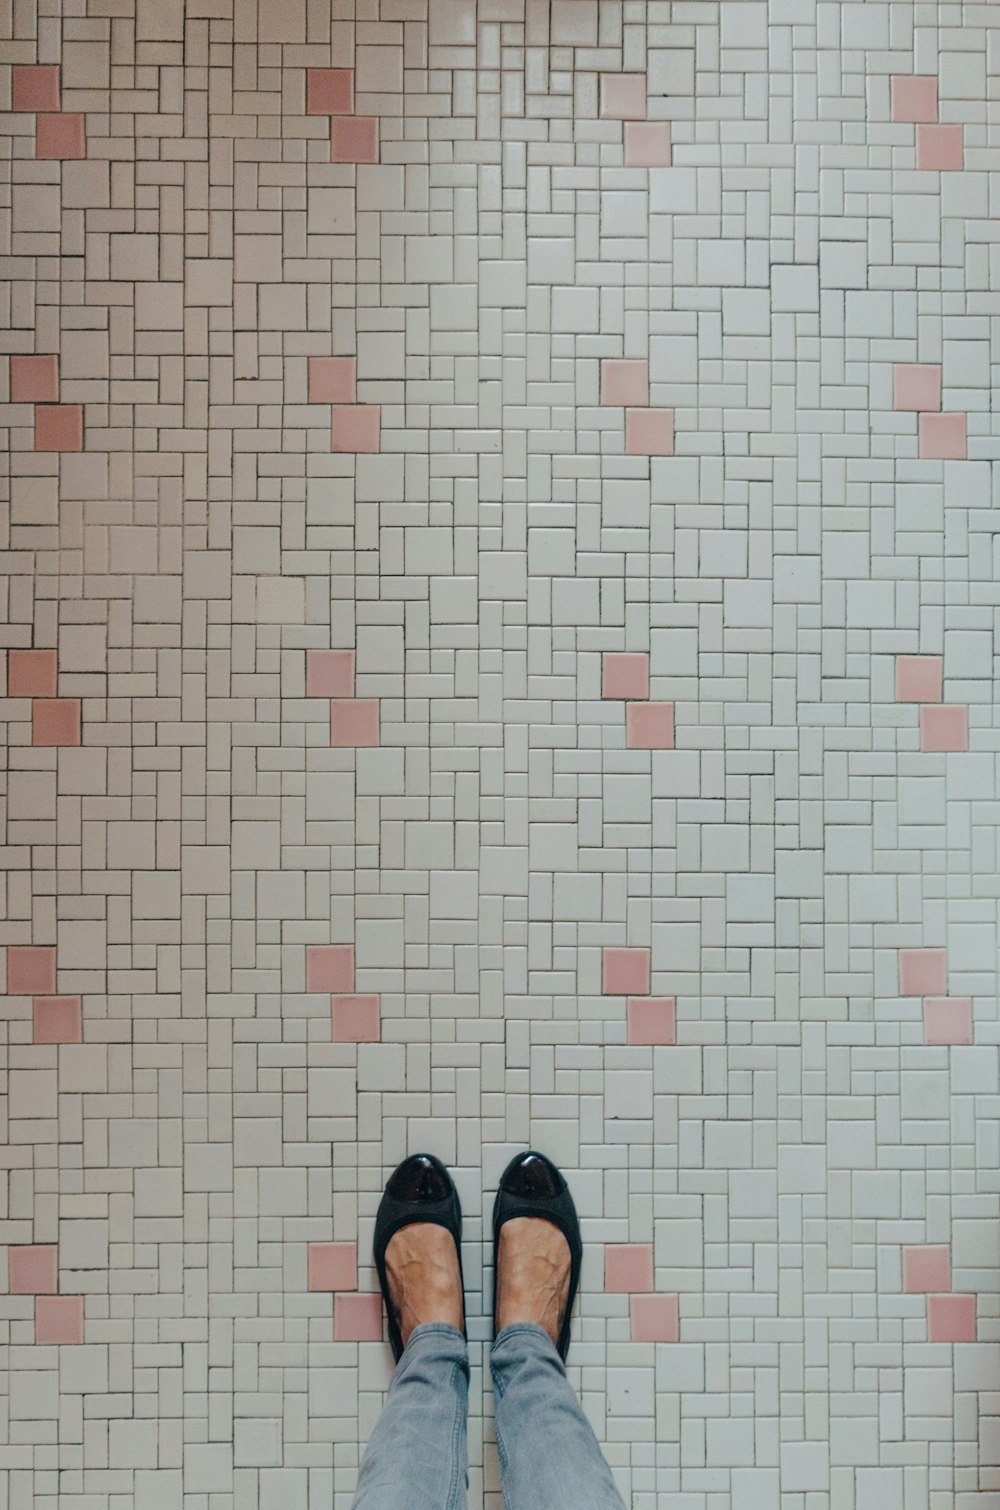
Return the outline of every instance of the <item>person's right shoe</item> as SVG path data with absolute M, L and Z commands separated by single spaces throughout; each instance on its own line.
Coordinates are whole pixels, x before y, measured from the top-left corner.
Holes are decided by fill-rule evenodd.
M 507 1222 L 519 1218 L 541 1218 L 553 1224 L 564 1234 L 570 1253 L 570 1269 L 568 1289 L 555 1343 L 561 1358 L 565 1360 L 569 1348 L 571 1315 L 579 1280 L 583 1249 L 578 1216 L 566 1181 L 558 1168 L 542 1154 L 530 1150 L 519 1154 L 510 1162 L 500 1180 L 493 1212 L 494 1288 L 494 1336 L 496 1332 L 501 1227 Z

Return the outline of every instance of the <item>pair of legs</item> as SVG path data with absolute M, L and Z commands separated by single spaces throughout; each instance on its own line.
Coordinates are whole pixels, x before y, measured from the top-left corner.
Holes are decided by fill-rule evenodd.
M 496 1336 L 489 1356 L 495 1391 L 496 1430 L 506 1510 L 625 1510 L 595 1436 L 568 1381 L 556 1345 L 569 1285 L 570 1253 L 564 1234 L 544 1219 L 526 1217 L 508 1221 L 501 1227 L 496 1278 Z M 467 1502 L 467 1454 L 466 1431 L 469 1370 L 460 1269 L 454 1239 L 444 1228 L 418 1222 L 398 1230 L 385 1250 L 388 1284 L 405 1346 L 394 1373 L 385 1405 L 362 1459 L 354 1510 L 464 1510 Z

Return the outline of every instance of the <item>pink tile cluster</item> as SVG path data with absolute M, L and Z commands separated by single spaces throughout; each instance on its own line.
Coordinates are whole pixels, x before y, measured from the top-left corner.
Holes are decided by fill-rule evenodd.
M 625 407 L 625 453 L 636 456 L 672 456 L 674 452 L 674 410 L 649 407 L 648 361 L 644 359 L 607 359 L 601 360 L 601 404 Z
M 672 997 L 650 997 L 650 949 L 640 947 L 609 947 L 602 950 L 602 991 L 607 995 L 627 996 L 627 1040 L 630 1045 L 670 1045 L 676 1043 L 676 999 Z
M 83 1042 L 82 1019 L 82 1003 L 80 995 L 56 995 L 56 950 L 54 946 L 26 945 L 9 945 L 6 952 L 6 994 L 32 996 L 33 1042 L 40 1045 L 77 1044 Z
M 57 693 L 58 663 L 56 649 L 10 649 L 7 653 L 7 696 L 11 698 L 26 698 L 31 700 L 32 744 L 39 747 L 79 746 L 82 738 L 82 700 L 78 698 L 58 698 Z
M 629 1297 L 631 1339 L 636 1342 L 675 1342 L 679 1340 L 679 1316 L 678 1297 L 676 1293 L 655 1293 L 653 1247 L 647 1244 L 605 1244 L 605 1293 L 627 1293 Z
M 648 361 L 639 359 L 603 359 L 601 365 L 601 402 L 605 405 L 619 405 L 625 407 L 625 453 L 636 456 L 672 456 L 674 452 L 674 410 L 649 407 Z
M 60 69 L 58 65 L 16 65 L 12 68 L 11 109 L 16 112 L 35 114 L 35 158 L 41 160 L 77 160 L 86 158 L 86 127 L 83 113 L 62 112 Z
M 967 415 L 957 412 L 941 413 L 942 371 L 940 364 L 895 364 L 893 371 L 893 402 L 895 411 L 918 413 L 918 448 L 921 459 L 962 460 L 967 458 Z
M 916 166 L 918 170 L 939 171 L 956 171 L 964 168 L 964 146 L 963 127 L 959 124 L 940 124 L 938 109 L 938 78 L 933 75 L 896 75 L 891 78 L 891 118 L 894 123 L 914 124 L 916 131 Z
M 332 1042 L 378 1042 L 381 1036 L 380 1017 L 380 995 L 357 993 L 355 987 L 354 946 L 345 944 L 308 945 L 306 949 L 306 991 L 330 993 L 331 1007 Z
M 33 404 L 34 451 L 39 452 L 79 452 L 84 448 L 84 424 L 82 403 L 59 403 L 59 360 L 56 354 L 12 354 L 10 358 L 9 383 L 10 402 L 17 404 Z
M 82 1295 L 59 1295 L 58 1290 L 58 1250 L 55 1244 L 11 1245 L 8 1250 L 8 1290 L 11 1295 L 32 1295 L 35 1302 L 35 1342 L 42 1345 L 81 1344 L 84 1339 L 84 1300 Z
M 308 1246 L 308 1289 L 312 1292 L 333 1292 L 333 1333 L 335 1341 L 382 1341 L 381 1295 L 354 1293 L 357 1289 L 357 1248 L 354 1242 L 311 1242 Z
M 672 702 L 649 702 L 649 655 L 644 652 L 605 652 L 602 658 L 602 696 L 607 699 L 621 699 L 626 701 L 626 742 L 629 749 L 674 749 L 674 706 Z
M 671 139 L 669 121 L 647 121 L 648 107 L 647 78 L 644 72 L 621 72 L 600 74 L 600 115 L 603 120 L 619 120 L 623 122 L 624 167 L 650 168 L 671 166 Z
M 308 68 L 306 72 L 306 110 L 308 114 L 329 116 L 331 123 L 331 162 L 342 164 L 376 164 L 379 159 L 379 122 L 377 117 L 355 115 L 354 70 L 347 68 Z
M 913 1245 L 902 1249 L 903 1289 L 906 1294 L 925 1294 L 927 1298 L 927 1323 L 928 1341 L 948 1343 L 973 1342 L 977 1340 L 975 1294 L 953 1294 L 949 1245 Z
M 942 948 L 908 948 L 899 950 L 899 987 L 901 996 L 923 996 L 924 1038 L 927 1045 L 940 1046 L 953 1044 L 968 1045 L 973 1042 L 972 998 L 947 996 L 947 968 L 946 951 Z
M 935 753 L 964 752 L 968 750 L 968 708 L 962 705 L 942 705 L 943 659 L 939 656 L 915 655 L 896 656 L 896 701 L 919 703 L 920 748 L 924 752 Z
M 308 397 L 310 403 L 322 403 L 331 405 L 331 450 L 336 453 L 379 453 L 380 443 L 381 405 L 361 404 L 356 401 L 356 357 L 309 357 Z
M 335 649 L 325 650 L 315 649 L 306 651 L 306 696 L 327 698 L 330 702 L 331 746 L 340 748 L 377 746 L 380 741 L 380 706 L 378 698 L 357 698 L 354 694 L 354 654 L 352 650 Z

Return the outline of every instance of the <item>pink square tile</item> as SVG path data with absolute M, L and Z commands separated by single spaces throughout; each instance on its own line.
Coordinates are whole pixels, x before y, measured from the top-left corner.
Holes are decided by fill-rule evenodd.
M 10 1294 L 55 1294 L 58 1289 L 58 1254 L 56 1244 L 12 1246 L 8 1249 L 8 1274 Z
M 11 109 L 16 112 L 54 112 L 60 109 L 60 71 L 58 65 L 15 65 L 12 70 Z
M 942 370 L 940 364 L 895 364 L 893 372 L 894 394 L 894 409 L 898 411 L 940 411 L 941 402 Z
M 8 653 L 7 676 L 7 696 L 12 697 L 54 697 L 57 690 L 57 653 L 55 649 L 26 650 L 12 649 Z
M 311 649 L 306 651 L 306 690 L 308 696 L 352 698 L 354 687 L 354 651 L 345 649 Z
M 349 944 L 331 944 L 327 945 L 306 945 L 306 992 L 325 992 L 323 993 L 350 991 L 354 989 L 354 946 Z
M 605 995 L 648 995 L 650 987 L 650 949 L 641 947 L 604 947 L 602 957 L 602 988 Z
M 376 747 L 380 743 L 379 699 L 338 698 L 331 700 L 331 745 L 335 747 Z
M 345 68 L 307 68 L 306 73 L 306 110 L 308 114 L 350 115 L 354 108 L 354 70 Z
M 308 395 L 310 403 L 328 403 L 342 405 L 354 405 L 356 398 L 356 357 L 330 357 L 310 356 L 309 361 L 309 380 Z
M 973 1043 L 973 1019 L 971 998 L 928 997 L 923 1003 L 925 1044 L 938 1046 L 952 1044 L 967 1045 Z
M 602 698 L 640 699 L 649 698 L 649 654 L 642 652 L 605 652 L 602 661 Z
M 308 1290 L 313 1291 L 355 1291 L 357 1287 L 357 1251 L 355 1243 L 313 1242 L 308 1245 Z
M 331 448 L 334 453 L 378 453 L 380 446 L 380 405 L 336 405 L 332 407 Z
M 968 707 L 953 705 L 937 706 L 922 706 L 919 711 L 920 731 L 920 747 L 923 752 L 963 752 L 968 750 Z
M 35 1312 L 35 1343 L 45 1345 L 68 1344 L 81 1344 L 84 1339 L 84 1300 L 82 1296 L 41 1296 L 36 1299 Z
M 891 116 L 894 123 L 919 123 L 936 121 L 938 116 L 938 81 L 936 76 L 925 75 L 897 76 L 891 78 Z
M 671 1045 L 676 1043 L 676 1003 L 674 998 L 638 998 L 629 998 L 627 1006 L 627 1040 L 630 1045 Z
M 56 988 L 56 949 L 52 946 L 24 946 L 10 945 L 7 950 L 7 973 L 6 990 L 8 994 L 17 995 L 52 994 Z
M 85 118 L 82 113 L 62 113 L 42 114 L 36 115 L 35 148 L 35 158 L 41 160 L 76 160 L 86 158 L 86 143 Z
M 647 112 L 647 82 L 645 73 L 601 73 L 600 78 L 600 115 L 602 119 L 645 120 Z
M 83 450 L 83 409 L 81 404 L 55 404 L 51 405 L 38 405 L 35 410 L 34 448 L 36 452 L 77 452 Z
M 627 747 L 631 749 L 674 749 L 674 707 L 672 703 L 650 702 L 630 702 L 626 708 L 626 729 Z
M 671 167 L 671 138 L 669 122 L 629 121 L 624 125 L 624 166 L 639 168 Z
M 946 952 L 943 948 L 913 948 L 899 950 L 899 973 L 900 995 L 907 996 L 941 995 L 947 990 L 946 979 L 947 975 Z
M 638 1342 L 668 1343 L 679 1341 L 679 1317 L 678 1296 L 674 1294 L 636 1294 L 630 1300 L 631 1341 Z
M 648 1244 L 605 1244 L 604 1251 L 605 1268 L 604 1289 L 610 1293 L 649 1291 L 653 1290 L 654 1278 L 653 1247 Z
M 640 359 L 603 359 L 601 363 L 601 403 L 605 405 L 648 405 L 649 397 L 648 361 Z
M 378 1042 L 381 1036 L 380 1021 L 380 996 L 376 994 L 362 995 L 332 995 L 331 1000 L 331 1033 L 333 1042 Z
M 928 1341 L 950 1343 L 975 1342 L 977 1337 L 976 1324 L 976 1295 L 933 1295 L 928 1297 L 927 1306 Z
M 919 443 L 919 454 L 922 459 L 964 460 L 967 456 L 967 416 L 963 413 L 921 413 L 918 423 Z
M 654 409 L 628 408 L 625 415 L 625 450 L 627 455 L 661 456 L 672 456 L 674 452 L 674 412 L 668 409 Z
M 937 1293 L 951 1291 L 950 1249 L 948 1245 L 922 1245 L 918 1246 L 904 1246 L 902 1251 L 903 1287 L 905 1293 Z
M 77 746 L 81 744 L 81 698 L 64 698 L 60 699 L 35 699 L 32 704 L 32 745 L 37 746 Z
M 963 126 L 959 124 L 923 124 L 916 127 L 916 167 L 921 170 L 942 171 L 961 170 L 964 166 Z
M 939 656 L 897 655 L 895 665 L 895 690 L 896 700 L 905 702 L 940 703 L 942 695 L 943 669 L 943 658 Z
M 10 398 L 13 403 L 56 402 L 59 394 L 58 359 L 54 354 L 40 355 L 12 355 L 10 359 Z
M 335 163 L 374 164 L 379 161 L 379 123 L 377 117 L 354 117 L 334 116 L 331 121 L 331 161 Z
M 82 1005 L 80 996 L 36 996 L 33 1002 L 33 1043 L 39 1044 L 82 1043 Z
M 383 1335 L 381 1294 L 349 1294 L 337 1293 L 334 1299 L 334 1339 L 339 1342 L 381 1342 Z

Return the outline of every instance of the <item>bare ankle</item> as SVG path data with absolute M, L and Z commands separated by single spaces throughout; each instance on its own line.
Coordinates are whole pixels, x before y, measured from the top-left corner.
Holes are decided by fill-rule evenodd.
M 464 1312 L 460 1267 L 454 1241 L 448 1229 L 433 1223 L 412 1223 L 394 1233 L 386 1249 L 386 1271 L 404 1345 L 416 1326 L 432 1322 L 442 1322 L 463 1330 Z
M 568 1291 L 570 1272 L 570 1252 L 565 1238 L 555 1225 L 541 1218 L 514 1218 L 501 1228 L 498 1260 L 496 1321 L 497 1329 L 520 1322 L 542 1326 L 554 1343 L 558 1337 Z

